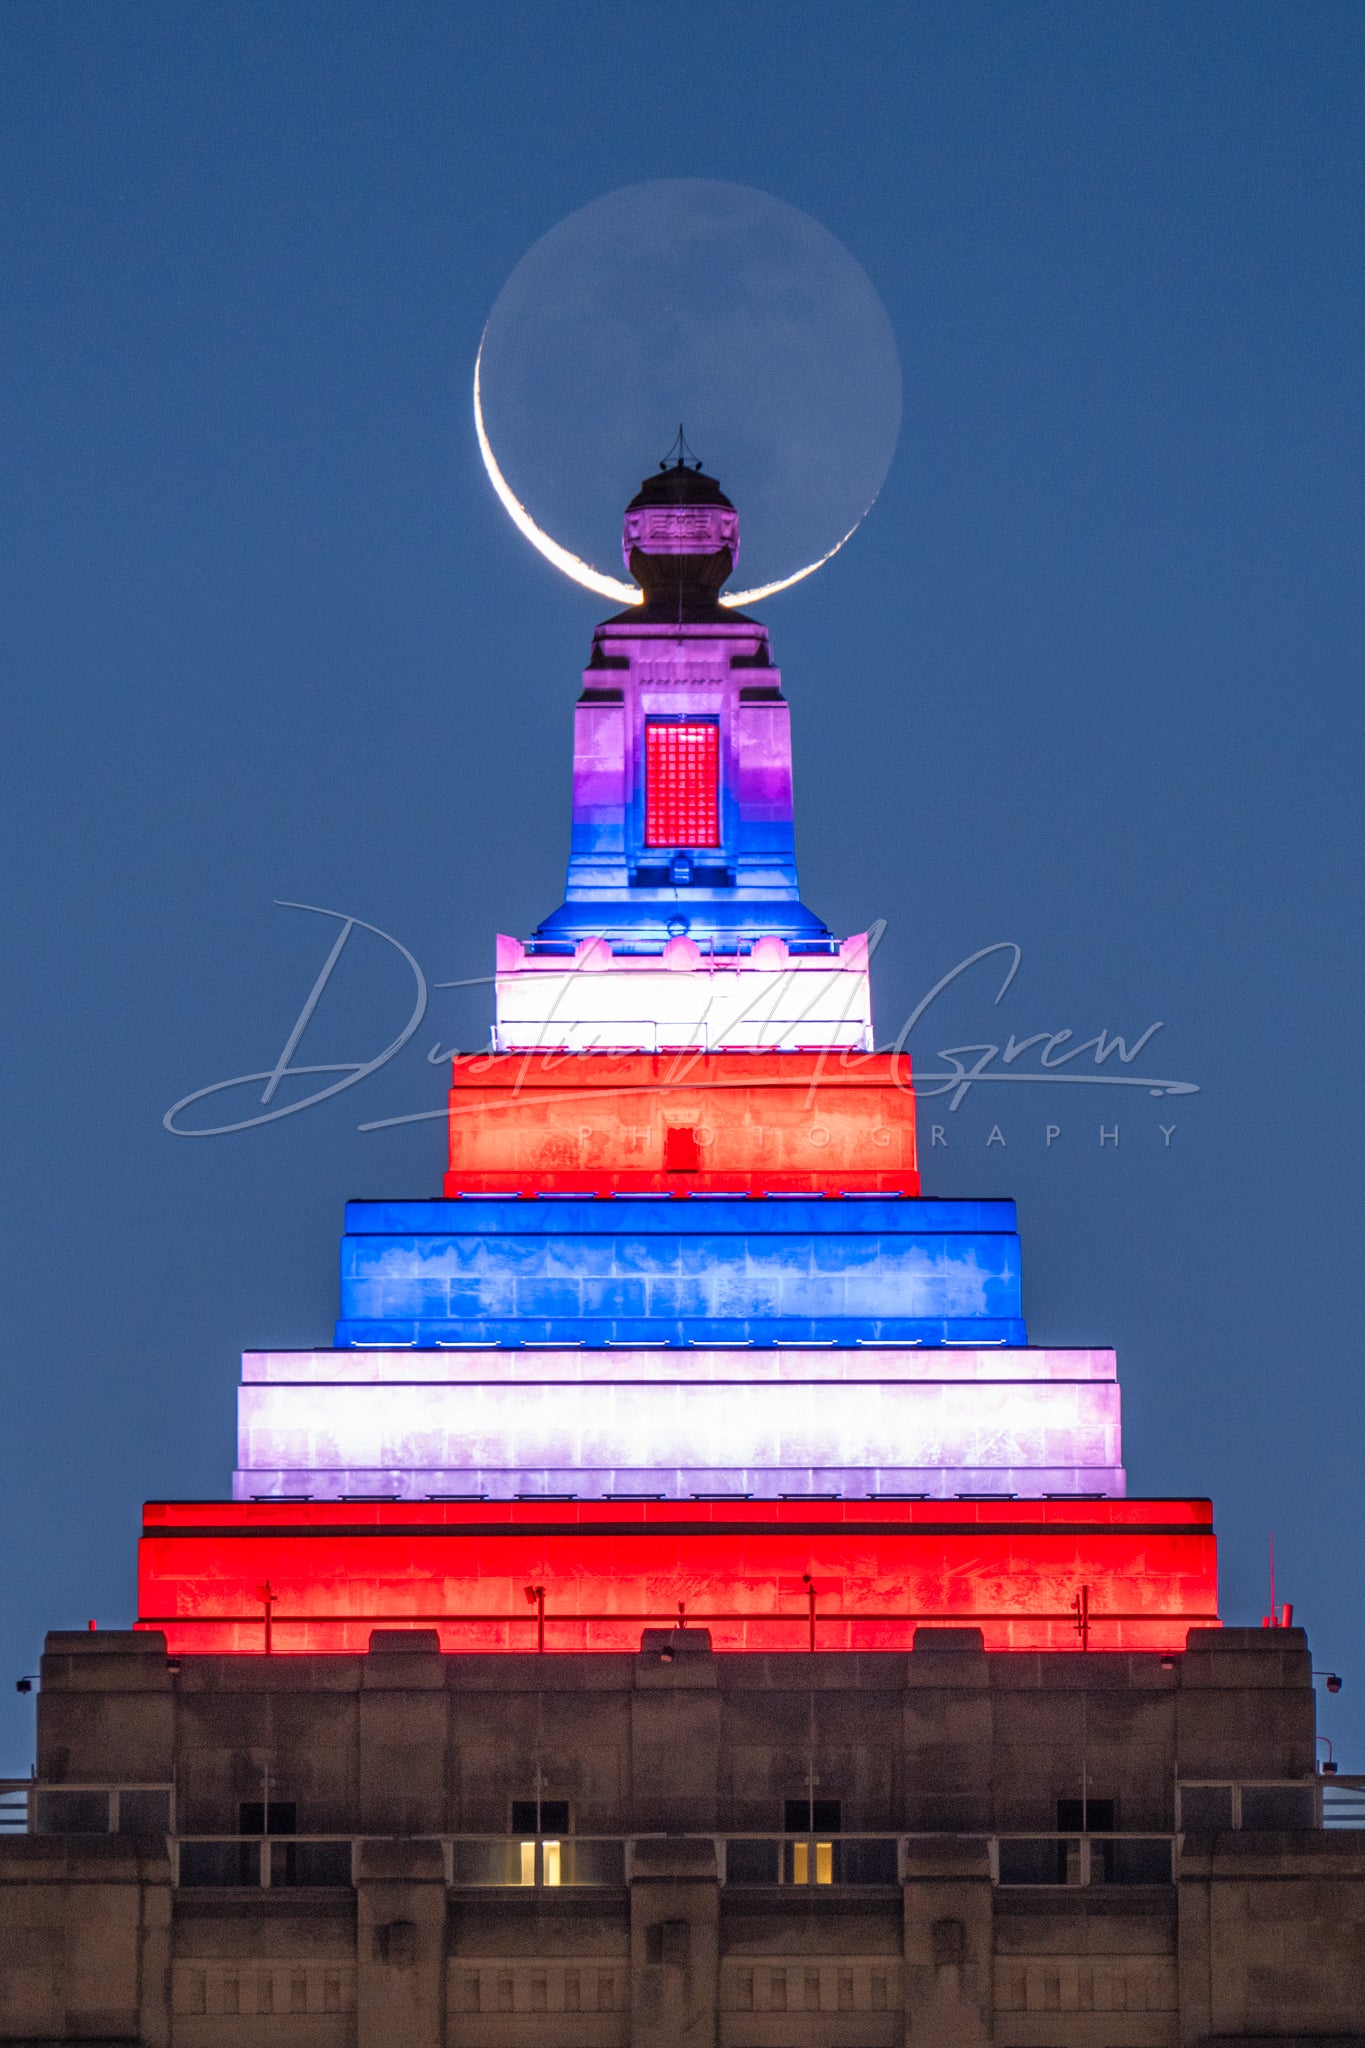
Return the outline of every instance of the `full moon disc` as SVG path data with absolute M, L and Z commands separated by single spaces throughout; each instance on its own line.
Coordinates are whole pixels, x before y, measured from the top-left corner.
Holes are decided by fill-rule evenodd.
M 616 190 L 566 218 L 534 244 L 512 273 L 492 309 L 481 344 L 478 393 L 483 457 L 510 513 L 509 494 L 526 517 L 516 521 L 541 550 L 621 580 L 621 511 L 642 477 L 666 457 L 681 424 L 690 447 L 740 510 L 742 558 L 730 583 L 735 592 L 785 582 L 826 558 L 856 527 L 877 495 L 894 454 L 901 418 L 901 367 L 888 316 L 864 269 L 834 235 L 804 212 L 755 189 L 713 180 L 657 180 Z

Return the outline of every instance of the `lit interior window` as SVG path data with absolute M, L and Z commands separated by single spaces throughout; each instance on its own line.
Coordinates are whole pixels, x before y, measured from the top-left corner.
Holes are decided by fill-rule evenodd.
M 522 1885 L 533 1886 L 537 1883 L 537 1848 L 541 1850 L 541 1873 L 539 1881 L 542 1885 L 559 1886 L 562 1882 L 561 1842 L 554 1839 L 545 1839 L 540 1841 L 524 1840 L 519 1843 L 519 1881 Z
M 833 1843 L 828 1841 L 798 1841 L 792 1844 L 792 1881 L 798 1885 L 824 1885 L 833 1883 Z
M 646 804 L 645 843 L 652 847 L 698 847 L 719 845 L 718 796 L 719 727 L 708 721 L 676 722 L 648 721 L 645 728 L 646 756 Z

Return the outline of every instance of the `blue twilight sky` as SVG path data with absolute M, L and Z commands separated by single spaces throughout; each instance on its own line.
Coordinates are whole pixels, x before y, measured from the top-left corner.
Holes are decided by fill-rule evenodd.
M 1280 1587 L 1347 1688 L 1321 1712 L 1346 1766 L 1365 1767 L 1360 1230 L 1362 379 L 1365 14 L 1353 5 L 747 4 L 90 4 L 11 0 L 0 19 L 3 205 L 5 1162 L 0 1770 L 28 1767 L 32 1708 L 9 1681 L 35 1668 L 45 1627 L 131 1619 L 139 1502 L 227 1489 L 240 1348 L 328 1341 L 343 1197 L 438 1189 L 440 1124 L 362 1133 L 361 1122 L 440 1105 L 432 1048 L 483 1035 L 483 994 L 438 994 L 409 1045 L 359 1089 L 265 1128 L 193 1143 L 161 1127 L 177 1097 L 275 1062 L 337 929 L 277 899 L 353 913 L 403 940 L 432 982 L 487 973 L 495 930 L 522 933 L 558 901 L 566 843 L 571 706 L 599 602 L 562 581 L 512 532 L 477 463 L 466 386 L 482 321 L 527 246 L 573 208 L 637 179 L 704 175 L 760 186 L 821 220 L 865 264 L 897 330 L 907 394 L 902 444 L 874 516 L 835 564 L 765 609 L 794 708 L 805 896 L 841 932 L 884 918 L 877 1017 L 888 1037 L 944 973 L 987 945 L 1022 948 L 1018 976 L 996 1007 L 993 955 L 915 1027 L 913 1054 L 1046 1031 L 1156 1033 L 1128 1072 L 1197 1082 L 1199 1093 L 1157 1102 L 1143 1089 L 999 1083 L 923 1106 L 928 1191 L 1018 1196 L 1034 1339 L 1119 1346 L 1131 1489 L 1215 1496 L 1226 1619 L 1259 1621 L 1273 1527 Z M 365 1060 L 397 1033 L 413 996 L 400 956 L 361 936 L 320 1006 L 300 1059 Z

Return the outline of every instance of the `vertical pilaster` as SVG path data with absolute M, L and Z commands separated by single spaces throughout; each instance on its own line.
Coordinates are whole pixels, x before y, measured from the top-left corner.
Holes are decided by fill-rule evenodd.
M 1216 1836 L 1204 1834 L 1183 1836 L 1177 1892 L 1177 1958 L 1180 2041 L 1184 2048 L 1206 2041 L 1214 2026 L 1213 1856 Z
M 434 1841 L 369 1841 L 361 1844 L 357 1877 L 357 2048 L 443 2048 L 446 1894 L 441 1846 Z
M 630 1876 L 631 2048 L 716 2048 L 719 1960 L 719 1889 L 716 1850 L 713 1841 L 695 1838 L 636 1842 Z
M 988 1844 L 980 1838 L 941 1836 L 908 1842 L 903 1893 L 905 2043 L 933 2044 L 933 2048 L 982 2048 L 992 2040 L 993 1978 L 993 1897 Z
M 149 1854 L 145 1843 L 140 1850 L 141 1867 L 138 1984 L 139 2039 L 144 2048 L 168 2048 L 172 2038 L 171 2017 L 171 1987 L 173 1900 L 169 1861 L 161 1847 Z
M 444 1663 L 436 1630 L 372 1630 L 368 1654 L 360 1664 L 359 1725 L 359 1823 L 366 1834 L 406 1836 L 438 1835 L 447 1824 L 444 1769 L 414 1772 L 410 1763 L 414 1756 L 444 1759 L 449 1716 Z
M 706 1630 L 645 1630 L 644 1641 L 651 1646 L 636 1657 L 631 1709 L 631 1809 L 636 1827 L 648 1832 L 709 1830 L 717 1825 L 721 1714 L 714 1656 Z

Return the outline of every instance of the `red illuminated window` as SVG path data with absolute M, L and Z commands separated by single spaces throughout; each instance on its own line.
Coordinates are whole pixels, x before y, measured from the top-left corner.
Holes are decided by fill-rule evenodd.
M 645 844 L 652 847 L 679 846 L 687 847 L 719 845 L 718 800 L 719 727 L 713 722 L 648 722 L 645 726 L 646 758 L 646 801 Z

